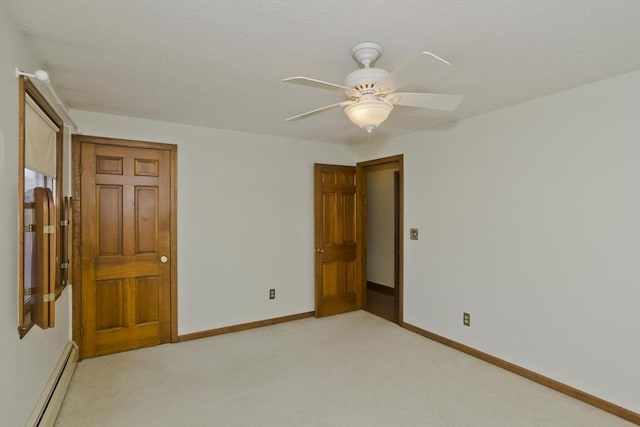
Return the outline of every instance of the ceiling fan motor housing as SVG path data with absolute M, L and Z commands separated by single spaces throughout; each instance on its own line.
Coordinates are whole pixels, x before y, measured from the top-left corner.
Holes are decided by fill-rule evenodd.
M 372 67 L 372 66 L 382 53 L 383 49 L 381 45 L 376 42 L 367 41 L 358 43 L 352 47 L 351 52 L 354 59 L 363 67 L 350 73 L 346 78 L 344 86 L 361 91 L 371 91 L 380 92 L 380 87 L 374 87 L 375 84 L 385 79 L 390 74 L 383 69 Z
M 361 89 L 359 86 L 378 83 L 386 78 L 390 74 L 385 70 L 379 68 L 371 67 L 369 68 L 362 68 L 354 71 L 346 76 L 344 86 L 360 90 Z

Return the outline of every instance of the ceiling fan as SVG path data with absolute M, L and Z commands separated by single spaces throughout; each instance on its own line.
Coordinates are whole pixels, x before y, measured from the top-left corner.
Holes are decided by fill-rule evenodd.
M 450 63 L 430 52 L 423 52 L 412 58 L 403 65 L 390 73 L 380 68 L 373 67 L 376 60 L 381 56 L 384 48 L 377 42 L 359 42 L 351 48 L 352 56 L 362 67 L 348 74 L 343 85 L 326 82 L 308 77 L 300 76 L 283 79 L 284 82 L 343 92 L 347 100 L 312 110 L 286 119 L 285 121 L 300 120 L 322 112 L 341 107 L 352 122 L 369 133 L 386 120 L 395 105 L 450 111 L 455 110 L 465 97 L 459 95 L 413 92 L 396 92 L 411 81 L 439 68 L 449 67 Z

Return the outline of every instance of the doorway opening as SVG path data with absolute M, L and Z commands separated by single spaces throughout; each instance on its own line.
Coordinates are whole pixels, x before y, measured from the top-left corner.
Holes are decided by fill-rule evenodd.
M 361 190 L 362 230 L 364 235 L 363 244 L 363 266 L 366 288 L 363 293 L 365 310 L 395 323 L 402 324 L 402 254 L 403 156 L 400 155 L 358 163 L 360 182 L 358 183 Z

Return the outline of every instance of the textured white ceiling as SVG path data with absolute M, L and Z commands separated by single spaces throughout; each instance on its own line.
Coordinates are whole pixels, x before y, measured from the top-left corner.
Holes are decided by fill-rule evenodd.
M 69 108 L 252 132 L 341 143 L 366 142 L 366 134 L 350 123 L 340 109 L 295 122 L 284 123 L 284 118 L 344 99 L 339 93 L 281 83 L 280 79 L 300 74 L 340 84 L 357 65 L 350 55 L 351 45 L 368 39 L 381 43 L 386 51 L 376 65 L 389 71 L 411 56 L 428 49 L 453 63 L 449 74 L 426 76 L 424 82 L 408 89 L 465 94 L 466 100 L 456 112 L 446 113 L 397 106 L 387 121 L 373 134 L 373 140 L 395 137 L 514 104 L 576 86 L 640 68 L 640 1 L 636 0 L 463 0 L 385 1 L 365 0 L 267 0 L 257 1 L 235 0 L 188 1 L 168 0 L 3 0 L 52 78 L 53 85 Z

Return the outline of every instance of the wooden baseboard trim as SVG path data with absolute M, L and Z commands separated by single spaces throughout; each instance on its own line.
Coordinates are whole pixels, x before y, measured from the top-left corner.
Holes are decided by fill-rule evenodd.
M 367 288 L 370 290 L 382 293 L 387 295 L 394 296 L 395 294 L 395 289 L 375 282 L 367 281 Z
M 420 335 L 477 358 L 523 377 L 600 409 L 636 424 L 640 425 L 640 414 L 597 397 L 560 382 L 481 351 L 407 323 L 402 322 L 401 326 Z
M 246 323 L 208 330 L 186 334 L 178 336 L 178 342 L 182 342 L 187 341 L 220 335 L 228 333 L 235 332 L 282 323 L 306 318 L 314 316 L 315 312 L 311 311 L 312 312 L 306 312 L 275 318 Z

